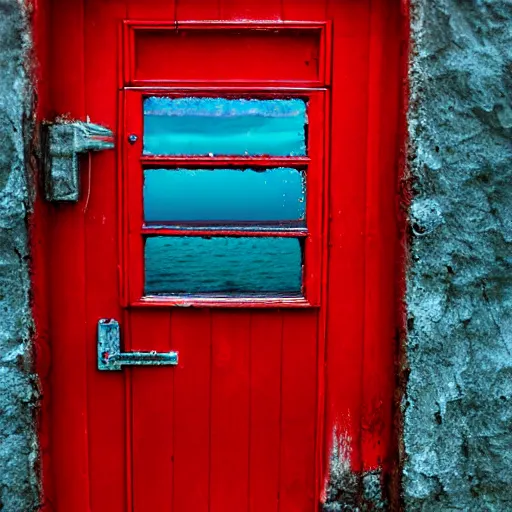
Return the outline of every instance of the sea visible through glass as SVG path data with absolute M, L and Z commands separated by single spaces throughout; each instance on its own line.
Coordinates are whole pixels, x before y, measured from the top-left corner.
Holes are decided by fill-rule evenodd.
M 238 294 L 251 295 L 276 295 L 297 296 L 301 294 L 302 280 L 302 252 L 300 239 L 280 237 L 209 237 L 153 236 L 145 240 L 145 295 L 186 295 L 209 294 L 234 296 Z
M 232 156 L 301 156 L 306 154 L 306 127 L 307 123 L 306 102 L 301 99 L 239 99 L 192 97 L 179 98 L 158 97 L 149 97 L 144 100 L 144 155 L 177 156 Z

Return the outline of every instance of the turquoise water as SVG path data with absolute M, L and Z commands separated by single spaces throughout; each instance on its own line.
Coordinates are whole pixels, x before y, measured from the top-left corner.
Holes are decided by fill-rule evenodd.
M 264 171 L 223 169 L 202 170 L 180 169 L 171 170 L 159 169 L 148 169 L 144 171 L 144 209 L 145 221 L 150 225 L 189 223 L 196 225 L 243 225 L 250 222 L 280 225 L 292 224 L 296 227 L 305 225 L 305 191 L 304 174 L 300 171 L 288 168 L 278 168 Z
M 250 294 L 299 295 L 301 291 L 302 277 L 302 253 L 299 240 L 292 238 L 246 237 L 217 237 L 213 238 L 195 237 L 147 237 L 145 247 L 145 293 L 150 295 L 163 294 L 219 294 L 223 295 Z
M 239 155 L 299 156 L 306 154 L 305 129 L 307 122 L 305 101 L 298 99 L 255 100 L 215 98 L 173 98 L 151 97 L 144 100 L 144 155 L 194 155 L 198 156 L 217 155 Z
M 215 98 L 173 98 L 151 97 L 144 100 L 144 153 L 151 155 L 239 155 L 297 156 L 306 154 L 306 103 L 299 99 L 256 100 Z M 145 222 L 149 225 L 168 224 L 201 227 L 217 225 L 263 227 L 274 226 L 291 228 L 305 225 L 305 185 L 303 171 L 289 168 L 276 168 L 263 171 L 247 169 L 145 169 L 144 202 Z M 145 293 L 151 295 L 159 294 L 262 295 L 300 295 L 302 284 L 302 249 L 300 239 L 280 237 L 215 237 L 157 236 L 145 240 Z

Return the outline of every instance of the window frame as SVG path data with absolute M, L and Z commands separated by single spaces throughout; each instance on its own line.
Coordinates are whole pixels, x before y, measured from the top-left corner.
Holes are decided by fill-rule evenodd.
M 326 190 L 324 183 L 327 131 L 326 112 L 326 89 L 317 88 L 266 90 L 259 88 L 204 88 L 181 88 L 125 88 L 122 107 L 124 112 L 122 128 L 122 158 L 120 164 L 119 185 L 122 196 L 119 222 L 122 227 L 121 248 L 121 295 L 123 305 L 131 307 L 164 306 L 223 307 L 315 307 L 320 305 L 323 258 L 326 236 L 324 232 L 325 226 Z M 289 167 L 304 171 L 306 183 L 306 228 L 249 229 L 219 228 L 173 228 L 145 227 L 143 205 L 144 169 L 198 169 L 235 168 L 269 169 L 277 167 Z M 178 97 L 212 97 L 264 99 L 277 99 L 300 98 L 307 101 L 307 113 L 306 156 L 288 157 L 254 156 L 154 156 L 143 154 L 143 99 L 149 96 Z M 269 295 L 253 296 L 235 295 L 231 296 L 187 295 L 144 295 L 144 240 L 146 236 L 243 236 L 291 237 L 305 240 L 304 245 L 302 277 L 302 296 L 281 297 Z M 137 136 L 137 141 L 129 143 L 128 137 L 133 134 Z

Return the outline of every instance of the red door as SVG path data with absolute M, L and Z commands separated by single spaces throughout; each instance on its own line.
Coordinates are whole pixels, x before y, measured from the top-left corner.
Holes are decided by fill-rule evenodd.
M 354 471 L 382 467 L 388 459 L 391 415 L 393 312 L 393 243 L 393 204 L 398 87 L 382 80 L 384 53 L 389 48 L 387 67 L 397 71 L 397 53 L 391 33 L 397 22 L 382 2 L 267 1 L 53 0 L 51 15 L 53 29 L 51 107 L 53 113 L 105 125 L 116 133 L 116 150 L 95 154 L 82 162 L 82 190 L 79 204 L 52 206 L 50 229 L 52 381 L 51 398 L 51 483 L 46 491 L 55 511 L 212 511 L 315 511 L 323 497 L 333 432 L 344 432 Z M 119 360 L 101 346 L 101 322 L 117 325 L 121 328 Z M 379 429 L 362 432 L 367 406 L 379 416 Z

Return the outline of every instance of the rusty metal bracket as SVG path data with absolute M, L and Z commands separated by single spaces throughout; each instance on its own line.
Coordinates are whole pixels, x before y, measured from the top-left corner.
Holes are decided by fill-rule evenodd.
M 102 319 L 98 321 L 97 338 L 97 362 L 99 370 L 116 371 L 121 370 L 122 366 L 129 365 L 133 366 L 156 365 L 156 366 L 169 365 L 174 366 L 178 364 L 178 352 L 158 352 L 154 351 L 146 352 L 121 352 L 120 341 L 120 327 L 118 322 L 113 319 Z
M 43 133 L 45 193 L 47 201 L 78 202 L 80 190 L 79 167 L 78 154 L 93 151 L 100 151 L 114 148 L 114 137 L 112 131 L 99 125 L 81 122 L 63 122 L 43 125 Z

